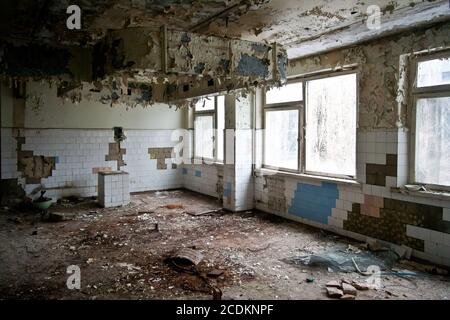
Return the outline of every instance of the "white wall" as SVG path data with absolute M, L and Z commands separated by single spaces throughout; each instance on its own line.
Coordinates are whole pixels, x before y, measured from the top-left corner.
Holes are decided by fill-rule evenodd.
M 114 105 L 104 104 L 97 99 L 82 99 L 78 104 L 58 98 L 56 92 L 56 85 L 49 86 L 47 82 L 28 82 L 27 87 L 27 95 L 24 118 L 24 128 L 14 128 L 14 112 L 21 112 L 19 108 L 14 109 L 14 100 L 11 87 L 1 85 L 1 179 L 17 179 L 28 194 L 38 185 L 26 183 L 23 173 L 17 171 L 17 137 L 25 137 L 25 143 L 21 149 L 25 151 L 32 151 L 34 156 L 48 156 L 57 159 L 56 167 L 49 177 L 41 179 L 40 183 L 47 188 L 49 196 L 55 199 L 69 195 L 92 196 L 97 194 L 97 169 L 102 168 L 117 169 L 117 162 L 104 160 L 109 151 L 109 144 L 114 142 L 113 126 L 124 127 L 127 139 L 121 143 L 121 148 L 126 149 L 123 159 L 127 165 L 120 168 L 130 174 L 130 191 L 141 191 L 177 188 L 182 186 L 181 168 L 172 168 L 171 159 L 166 159 L 167 169 L 157 169 L 156 159 L 151 159 L 148 148 L 171 148 L 177 143 L 171 140 L 172 131 L 183 127 L 185 120 L 185 111 L 171 108 L 163 103 L 144 108 L 140 106 L 127 110 L 127 105 Z M 91 94 L 85 88 L 82 92 L 83 96 Z M 35 98 L 39 98 L 41 102 L 37 104 Z
M 56 85 L 49 86 L 48 82 L 30 82 L 27 86 L 27 93 L 30 97 L 26 100 L 25 121 L 25 128 L 84 128 L 95 129 L 106 128 L 110 129 L 115 126 L 119 126 L 129 129 L 175 129 L 183 127 L 184 123 L 184 110 L 176 110 L 164 104 L 157 104 L 144 108 L 141 105 L 134 108 L 127 108 L 127 106 L 118 104 L 113 106 L 101 103 L 98 99 L 99 94 L 95 95 L 91 93 L 93 99 L 90 100 L 84 97 L 90 94 L 88 90 L 83 90 L 83 98 L 79 104 L 57 97 L 56 90 Z M 12 127 L 12 122 L 13 112 L 12 89 L 6 86 L 2 86 L 1 94 L 2 98 L 1 102 L 2 106 L 2 127 Z M 42 102 L 37 109 L 37 105 L 34 101 L 34 97 L 42 98 Z

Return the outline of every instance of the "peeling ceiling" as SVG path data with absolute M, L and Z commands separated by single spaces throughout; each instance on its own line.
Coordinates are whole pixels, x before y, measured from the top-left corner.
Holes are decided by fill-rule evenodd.
M 172 29 L 268 43 L 277 42 L 288 48 L 288 54 L 291 59 L 342 46 L 346 46 L 388 33 L 423 24 L 450 20 L 450 10 L 448 0 L 372 0 L 368 1 L 362 0 L 60 0 L 13 0 L 2 1 L 0 37 L 64 44 L 92 44 L 102 38 L 109 29 L 121 29 L 129 27 L 159 27 L 163 24 Z M 82 30 L 67 30 L 65 23 L 67 18 L 66 9 L 71 4 L 78 4 L 82 11 Z M 366 12 L 369 5 L 378 5 L 382 13 L 380 30 L 369 30 L 365 23 L 367 16 Z

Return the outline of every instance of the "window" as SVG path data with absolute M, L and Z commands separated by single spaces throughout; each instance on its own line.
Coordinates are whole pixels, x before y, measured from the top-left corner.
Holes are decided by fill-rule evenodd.
M 310 174 L 354 178 L 356 174 L 356 134 L 357 112 L 357 73 L 347 73 L 311 78 L 306 78 L 301 81 L 293 82 L 279 89 L 267 91 L 265 108 L 264 163 L 265 167 Z
M 357 118 L 356 111 L 356 73 L 344 75 L 308 81 L 306 83 L 306 111 L 305 170 L 311 172 L 349 176 L 356 176 L 356 122 Z
M 450 185 L 450 79 L 450 53 L 436 55 L 432 57 L 429 56 L 417 58 L 414 70 L 416 74 L 416 79 L 413 89 L 413 98 L 414 102 L 413 113 L 412 138 L 413 143 L 411 155 L 413 164 L 411 167 L 411 179 L 413 183 L 429 185 L 428 186 L 448 189 Z
M 265 157 L 265 164 L 275 167 L 279 167 L 296 170 L 298 166 L 298 120 L 299 110 L 267 110 L 266 115 L 265 142 L 266 140 Z
M 213 146 L 214 142 L 214 115 L 200 114 L 196 115 L 194 124 L 195 138 L 195 155 L 200 158 L 213 159 L 214 150 Z
M 264 122 L 265 126 L 264 137 L 264 165 L 268 167 L 286 169 L 292 171 L 298 170 L 299 158 L 299 117 L 302 106 L 303 92 L 302 82 L 290 83 L 284 87 L 268 90 L 266 94 L 266 103 L 264 115 Z
M 216 98 L 217 104 L 217 147 L 216 149 L 217 151 L 216 155 L 217 161 L 222 162 L 224 161 L 224 141 L 225 119 L 225 96 L 219 96 Z
M 266 104 L 270 104 L 283 103 L 295 101 L 303 101 L 302 82 L 295 83 L 289 84 L 279 88 L 273 88 L 267 91 L 266 96 Z
M 223 134 L 225 121 L 224 119 L 225 115 L 225 96 L 216 96 L 218 97 L 201 98 L 196 104 L 194 108 L 194 156 L 201 159 L 214 160 L 219 162 L 223 162 L 224 142 Z

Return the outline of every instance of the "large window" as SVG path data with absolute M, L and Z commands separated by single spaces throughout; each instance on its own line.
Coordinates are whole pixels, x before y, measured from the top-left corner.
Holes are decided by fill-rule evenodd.
M 223 162 L 224 137 L 223 139 L 225 109 L 224 111 L 224 95 L 215 97 L 201 98 L 196 104 L 194 108 L 194 155 L 196 158 Z
M 413 126 L 412 135 L 413 139 L 411 175 L 411 179 L 413 183 L 425 184 L 434 187 L 442 187 L 448 189 L 450 186 L 450 53 L 431 56 L 421 57 L 417 59 L 414 70 L 416 75 L 416 80 L 413 87 L 414 104 L 413 113 Z
M 295 82 L 284 87 L 271 89 L 266 94 L 265 120 L 264 145 L 264 163 L 266 167 L 279 168 L 290 170 L 298 170 L 299 158 L 299 139 L 299 115 L 303 105 L 302 90 L 302 82 Z
M 356 122 L 357 118 L 356 109 L 357 92 L 356 83 L 356 73 L 308 81 L 306 83 L 306 108 L 305 171 L 334 175 L 355 176 L 356 172 Z
M 264 167 L 282 169 L 301 173 L 352 178 L 356 177 L 356 134 L 357 112 L 357 73 L 340 73 L 342 74 L 331 75 L 314 78 L 307 78 L 300 81 L 292 82 L 282 88 L 269 90 L 266 94 L 265 120 Z

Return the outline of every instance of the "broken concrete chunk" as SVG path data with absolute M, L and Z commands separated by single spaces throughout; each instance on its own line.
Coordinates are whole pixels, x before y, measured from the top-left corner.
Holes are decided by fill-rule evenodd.
M 352 284 L 352 282 L 348 280 L 344 279 L 341 279 L 342 284 L 343 283 Z
M 326 285 L 326 287 L 330 287 L 341 288 L 341 284 L 337 281 L 335 280 L 331 280 L 333 281 L 329 281 Z
M 343 291 L 337 288 L 333 287 L 327 287 L 327 296 L 331 298 L 339 298 L 343 296 L 344 295 Z
M 357 292 L 356 288 L 351 285 L 346 283 L 342 283 L 342 287 L 344 294 L 356 295 L 357 293 Z
M 355 295 L 345 294 L 339 298 L 342 300 L 355 300 Z
M 393 250 L 398 256 L 400 258 L 410 259 L 412 251 L 412 249 L 404 245 L 400 246 L 394 245 L 390 247 L 393 249 Z
M 369 290 L 370 288 L 370 286 L 366 283 L 362 282 L 358 282 L 354 281 L 353 283 L 352 281 L 352 285 L 358 290 Z

